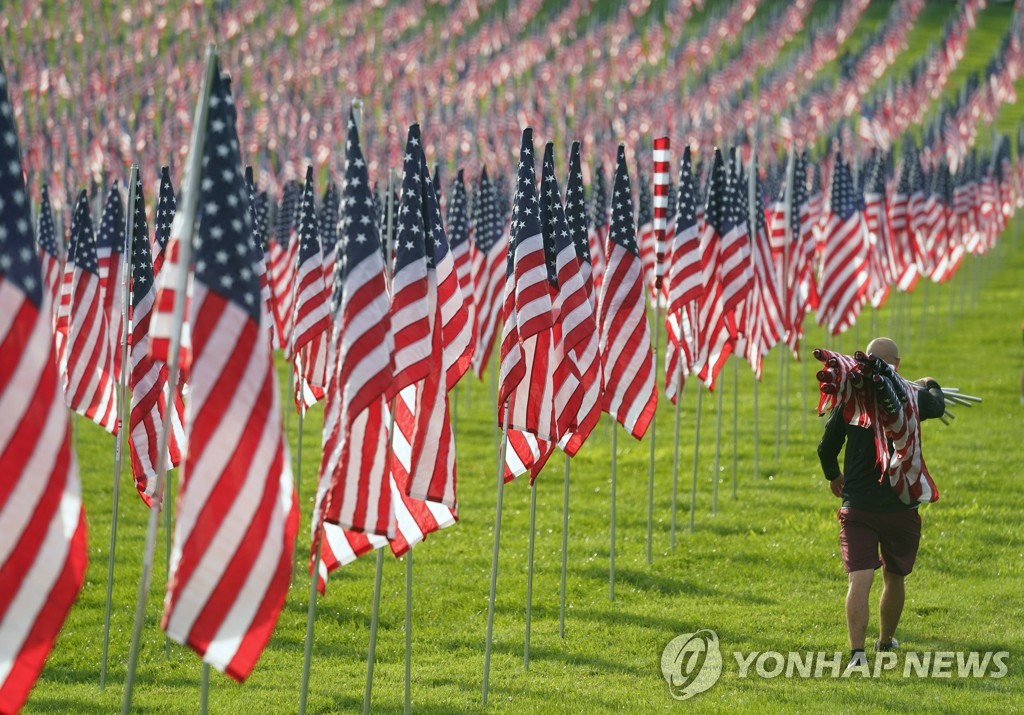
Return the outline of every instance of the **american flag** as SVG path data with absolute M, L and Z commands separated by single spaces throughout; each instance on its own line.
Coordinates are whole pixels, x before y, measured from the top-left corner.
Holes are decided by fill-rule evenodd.
M 918 276 L 915 258 L 915 240 L 910 225 L 909 207 L 911 163 L 908 156 L 902 163 L 898 181 L 889 204 L 889 220 L 896 264 L 897 285 L 901 291 L 908 292 L 914 289 Z
M 286 355 L 294 361 L 297 379 L 302 383 L 295 394 L 296 406 L 302 410 L 319 400 L 327 383 L 327 356 L 330 337 L 330 295 L 325 284 L 323 258 L 318 229 L 318 218 L 314 207 L 313 168 L 308 166 L 298 214 L 298 239 L 299 245 L 294 272 L 293 294 L 291 299 L 292 315 L 289 321 L 291 328 L 291 338 Z
M 155 218 L 155 237 L 153 267 L 154 276 L 159 276 L 164 262 L 165 252 L 167 248 L 176 211 L 176 199 L 170 176 L 169 166 L 162 166 L 161 175 Z
M 600 291 L 605 273 L 606 256 L 608 247 L 609 219 L 609 204 L 607 184 L 603 163 L 597 162 L 593 185 L 593 190 L 591 199 L 591 217 L 588 237 L 594 285 L 596 290 Z
M 254 240 L 257 256 L 256 271 L 259 279 L 261 300 L 267 315 L 273 316 L 273 299 L 270 288 L 269 277 L 267 272 L 265 248 L 269 229 L 267 223 L 267 193 L 259 191 L 255 184 L 252 166 L 246 167 L 245 178 L 249 202 L 249 207 L 254 233 Z M 269 339 L 274 345 L 274 320 L 269 320 Z
M 570 306 L 567 317 L 563 321 L 563 333 L 566 351 L 570 357 L 583 390 L 575 429 L 560 445 L 568 455 L 574 456 L 599 422 L 601 411 L 602 380 L 594 292 L 590 261 L 585 200 L 579 142 L 573 142 L 571 149 L 565 199 L 565 216 L 574 254 L 559 249 L 558 256 L 560 294 L 564 292 L 563 305 Z
M 333 293 L 333 281 L 335 273 L 337 253 L 338 233 L 340 198 L 336 184 L 330 181 L 322 200 L 319 215 L 319 229 L 323 258 L 324 280 L 329 296 Z
M 655 296 L 654 290 L 657 259 L 657 241 L 654 223 L 653 205 L 651 188 L 645 174 L 638 165 L 637 170 L 639 183 L 636 225 L 637 241 L 639 247 L 644 276 L 644 283 L 651 296 Z
M 404 492 L 415 499 L 439 502 L 453 508 L 457 506 L 456 484 L 455 441 L 450 421 L 447 395 L 468 368 L 471 352 L 471 329 L 444 229 L 440 210 L 421 146 L 417 144 L 407 147 L 418 167 L 419 180 L 413 190 L 420 198 L 419 206 L 404 212 L 413 202 L 407 202 L 403 185 L 403 227 L 420 225 L 425 233 L 423 239 L 424 253 L 418 259 L 415 249 L 406 251 L 406 245 L 398 249 L 406 254 L 396 260 L 396 268 L 404 260 L 423 260 L 426 291 L 425 297 L 429 320 L 430 343 L 429 370 L 421 380 L 403 388 L 404 402 L 410 403 L 413 422 L 410 443 L 411 461 L 407 480 L 399 485 Z M 406 231 L 406 236 L 419 236 L 414 232 Z M 396 334 L 396 352 L 400 340 Z
M 474 327 L 475 345 L 472 370 L 481 378 L 491 354 L 502 303 L 500 299 L 502 290 L 507 250 L 502 214 L 499 205 L 496 187 L 488 176 L 485 168 L 482 172 L 474 206 L 474 216 L 471 230 L 472 252 L 471 264 L 472 304 L 474 311 Z
M 871 274 L 869 286 L 869 297 L 874 308 L 881 307 L 889 293 L 890 286 L 896 282 L 897 276 L 896 263 L 893 249 L 887 204 L 885 167 L 886 162 L 884 157 L 876 156 L 864 170 L 866 175 L 864 198 L 864 215 L 866 234 L 869 245 L 869 263 Z
M 549 280 L 536 185 L 532 129 L 526 128 L 523 132 L 510 234 L 502 314 L 503 322 L 498 393 L 499 421 L 503 419 L 503 410 L 507 402 L 509 429 L 530 432 L 547 441 L 557 438 L 554 415 L 550 358 L 550 345 L 554 320 L 549 289 Z
M 323 448 L 313 529 L 314 553 L 324 520 L 346 528 L 383 536 L 393 535 L 394 524 L 388 465 L 385 393 L 392 384 L 393 346 L 384 259 L 376 227 L 375 214 L 366 164 L 362 156 L 355 120 L 349 114 L 345 178 L 342 190 L 342 221 L 332 307 L 334 318 L 323 428 Z
M 145 202 L 142 182 L 140 177 L 136 183 L 135 204 L 133 208 L 132 267 L 130 294 L 131 301 L 128 386 L 132 392 L 128 427 L 130 436 L 129 442 L 133 476 L 138 492 L 145 503 L 151 507 L 154 491 L 154 479 L 158 460 L 160 436 L 166 410 L 166 392 L 167 368 L 162 362 L 154 361 L 149 354 L 149 332 L 155 296 L 151 248 L 145 211 Z M 168 442 L 171 467 L 180 465 L 184 434 L 180 412 L 172 416 L 173 431 Z M 180 395 L 173 391 L 177 404 L 181 405 Z
M 409 127 L 404 159 L 401 201 L 397 210 L 394 267 L 392 280 L 391 323 L 394 339 L 394 379 L 389 391 L 389 397 L 408 386 L 422 381 L 431 372 L 433 351 L 432 316 L 427 261 L 427 226 L 423 209 L 423 179 L 421 168 L 421 142 L 419 126 L 414 124 Z M 431 181 L 428 173 L 426 181 Z
M 58 314 L 58 326 L 66 327 L 67 335 L 61 360 L 61 371 L 64 381 L 65 399 L 69 407 L 99 425 L 112 434 L 117 434 L 117 410 L 111 353 L 112 348 L 102 304 L 103 295 L 99 277 L 95 238 L 86 192 L 80 193 L 75 209 L 71 230 L 71 238 L 61 301 L 61 310 Z
M 203 155 L 193 301 L 191 306 L 194 352 L 187 428 L 189 448 L 182 476 L 162 625 L 171 639 L 194 648 L 206 662 L 240 682 L 250 674 L 275 626 L 290 584 L 298 513 L 287 447 L 283 437 L 276 372 L 269 343 L 255 267 L 257 257 L 231 99 L 225 80 L 214 67 Z M 190 240 L 191 226 L 183 226 L 183 240 Z
M 121 344 L 125 328 L 123 324 L 123 309 L 124 303 L 122 273 L 123 267 L 125 217 L 123 204 L 118 183 L 115 179 L 112 186 L 102 213 L 96 248 L 103 301 L 103 308 L 108 326 L 114 381 L 121 381 Z
M 690 145 L 685 145 L 681 162 L 675 218 L 676 222 L 671 246 L 668 251 L 666 328 L 668 333 L 665 368 L 666 372 L 666 394 L 674 403 L 692 366 L 694 353 L 693 338 L 693 307 L 703 292 L 701 265 L 700 227 L 698 216 L 698 189 L 693 175 Z
M 651 338 L 647 319 L 642 269 L 633 220 L 633 204 L 624 146 L 619 145 L 612 196 L 612 220 L 609 233 L 606 271 L 599 302 L 599 328 L 604 390 L 604 409 L 637 439 L 642 438 L 655 412 L 657 401 L 654 360 L 651 348 Z
M 791 235 L 789 261 L 782 289 L 785 310 L 786 342 L 797 360 L 800 356 L 800 347 L 803 336 L 803 322 L 807 313 L 816 309 L 819 303 L 817 283 L 818 248 L 815 234 L 816 214 L 806 188 L 806 176 L 807 166 L 806 153 L 802 153 L 794 158 L 793 185 L 790 194 L 789 214 Z M 819 173 L 816 165 L 815 176 Z
M 661 137 L 654 140 L 653 161 L 653 195 L 652 199 L 654 215 L 654 227 L 656 242 L 656 262 L 655 295 L 660 299 L 663 283 L 666 248 L 666 237 L 670 206 L 670 158 L 669 153 L 670 141 L 668 137 Z
M 293 316 L 291 304 L 294 279 L 294 271 L 298 242 L 294 237 L 294 229 L 301 191 L 301 187 L 295 180 L 285 183 L 282 199 L 275 218 L 275 229 L 271 238 L 268 252 L 271 290 L 274 300 L 275 322 L 275 334 L 279 342 L 277 346 L 286 349 L 289 345 L 291 333 L 290 322 Z
M 42 270 L 44 285 L 51 309 L 55 309 L 58 303 L 63 270 L 64 260 L 60 245 L 58 241 L 51 208 L 48 189 L 44 183 L 41 189 L 41 197 L 38 220 L 38 232 L 39 254 Z
M 472 302 L 472 244 L 470 240 L 470 226 L 467 196 L 463 169 L 459 169 L 456 178 L 452 183 L 451 194 L 446 207 L 446 232 L 453 262 L 461 293 L 466 303 L 471 329 L 475 328 L 475 317 L 474 306 Z M 475 342 L 475 333 L 471 336 Z
M 0 328 L 0 402 L 5 417 L 0 421 L 0 566 L 0 712 L 16 712 L 24 705 L 84 580 L 87 562 L 86 524 L 76 463 L 70 448 L 68 419 L 58 382 L 51 310 L 41 267 L 32 238 L 29 204 L 4 67 L 0 60 L 0 149 Z
M 864 232 L 863 218 L 855 192 L 849 167 L 838 154 L 833 169 L 831 205 L 830 214 L 825 226 L 825 241 L 820 281 L 821 291 L 818 318 L 819 323 L 824 324 L 832 335 L 837 335 L 853 325 L 867 299 L 868 283 L 868 246 Z
M 700 240 L 703 292 L 698 301 L 697 323 L 698 327 L 694 358 L 699 377 L 710 389 L 714 388 L 717 377 L 727 358 L 733 351 L 737 334 L 733 311 L 725 306 L 727 249 L 726 236 L 738 236 L 738 232 L 733 226 L 733 213 L 729 204 L 731 197 L 729 192 L 727 173 L 720 150 L 716 149 L 710 175 L 704 225 Z M 733 262 L 738 251 L 733 244 Z

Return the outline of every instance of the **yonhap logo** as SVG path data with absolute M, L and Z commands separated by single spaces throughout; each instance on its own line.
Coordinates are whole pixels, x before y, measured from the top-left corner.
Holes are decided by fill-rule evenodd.
M 721 677 L 723 662 L 717 634 L 709 629 L 702 629 L 693 633 L 683 634 L 672 639 L 665 648 L 662 654 L 661 665 L 662 673 L 668 685 L 671 696 L 679 700 L 686 700 L 711 688 Z

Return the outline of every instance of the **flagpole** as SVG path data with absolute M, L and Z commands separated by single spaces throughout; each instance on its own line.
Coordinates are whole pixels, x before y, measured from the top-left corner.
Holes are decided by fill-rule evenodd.
M 646 539 L 646 559 L 648 564 L 652 564 L 652 542 L 654 499 L 655 446 L 656 430 L 656 419 L 652 417 L 650 424 L 650 456 L 649 463 L 648 496 L 647 530 Z M 660 346 L 660 332 L 659 328 L 660 318 L 660 303 L 656 290 L 653 302 L 655 308 L 653 329 L 654 333 L 653 360 L 656 377 L 658 362 L 658 354 Z
M 314 627 L 316 612 L 317 586 L 321 561 L 322 540 L 324 536 L 321 528 L 316 536 L 317 542 L 313 564 L 309 592 L 309 600 L 307 610 L 307 626 L 304 647 L 304 655 L 298 715 L 305 715 L 311 662 Z M 312 519 L 316 519 L 315 511 Z
M 131 289 L 132 259 L 134 228 L 134 207 L 136 200 L 136 184 L 138 180 L 138 165 L 132 163 L 129 178 L 128 205 L 129 209 L 126 213 L 125 230 L 125 243 L 126 249 L 122 277 L 122 323 L 123 329 L 119 348 L 121 352 L 121 372 L 117 387 L 118 404 L 117 421 L 117 433 L 115 438 L 112 513 L 110 540 L 108 559 L 100 679 L 100 691 L 104 690 L 106 681 L 114 572 L 122 456 L 123 429 L 128 420 L 125 419 L 125 399 L 127 390 L 128 360 L 129 310 L 131 302 Z
M 724 388 L 723 383 L 719 380 L 717 399 L 717 414 L 716 437 L 715 452 L 713 474 L 713 488 L 712 515 L 717 514 L 718 485 L 719 479 L 721 437 L 722 425 L 723 396 Z
M 497 489 L 494 536 L 486 634 L 484 672 L 482 691 L 482 705 L 487 706 L 492 639 L 497 579 L 504 480 L 504 469 L 506 457 L 509 413 L 509 407 L 507 401 L 503 406 L 502 431 L 502 437 L 499 449 L 497 472 Z
M 560 580 L 559 638 L 564 639 L 565 635 L 565 619 L 567 560 L 569 513 L 570 465 L 570 456 L 565 453 L 564 476 L 563 514 L 562 552 Z
M 206 715 L 208 711 L 208 702 L 210 671 L 210 665 L 204 661 L 201 666 L 200 699 L 200 715 Z
M 412 627 L 412 593 L 413 575 L 412 548 L 405 555 L 406 566 L 405 583 L 406 590 L 405 635 L 405 660 L 404 704 L 403 711 L 405 715 L 411 715 L 411 675 Z
M 194 122 L 186 186 L 183 195 L 183 211 L 176 217 L 174 234 L 179 240 L 179 269 L 175 279 L 174 306 L 168 360 L 167 403 L 159 445 L 157 469 L 154 478 L 153 506 L 150 511 L 130 649 L 122 705 L 122 715 L 127 715 L 131 711 L 132 695 L 154 557 L 160 509 L 163 505 L 163 483 L 167 466 L 168 438 L 171 428 L 171 415 L 174 408 L 174 396 L 179 374 L 179 354 L 188 276 L 196 217 L 205 131 L 216 62 L 215 46 L 210 42 L 206 50 L 204 79 Z
M 784 204 L 785 230 L 783 252 L 782 290 L 783 298 L 783 304 L 788 308 L 791 300 L 787 294 L 789 286 L 790 243 L 793 239 L 792 224 L 792 203 L 794 194 L 793 187 L 795 176 L 795 148 L 791 143 L 786 172 L 786 182 Z M 784 374 L 786 370 L 786 346 L 780 350 L 779 367 L 779 378 L 777 398 L 776 431 L 774 459 L 777 464 L 780 457 L 780 445 L 782 430 L 783 393 L 784 383 Z
M 740 359 L 738 355 L 734 355 L 733 386 L 733 423 L 732 427 L 733 437 L 732 476 L 732 498 L 737 500 L 738 464 L 738 387 Z
M 383 547 L 377 548 L 374 582 L 374 587 L 369 638 L 369 647 L 367 661 L 367 671 L 363 704 L 363 714 L 368 715 L 370 711 L 372 692 L 372 687 L 376 645 L 379 617 L 379 611 L 383 561 Z
M 677 509 L 678 495 L 680 428 L 681 405 L 683 394 L 683 362 L 682 355 L 680 355 L 679 364 L 679 380 L 675 403 L 674 420 L 673 476 L 672 491 L 672 499 L 670 529 L 670 549 L 674 551 L 676 543 Z
M 697 396 L 695 416 L 695 432 L 691 489 L 689 519 L 689 530 L 691 534 L 694 532 L 695 518 L 695 503 L 699 456 L 700 432 L 700 427 L 702 404 L 702 397 L 703 393 L 698 384 L 697 389 Z
M 614 601 L 615 548 L 616 544 L 615 532 L 616 522 L 616 493 L 617 471 L 617 437 L 616 420 L 612 415 L 611 424 L 611 449 L 612 453 L 611 468 L 611 498 L 610 521 L 610 548 L 609 571 L 609 593 L 610 601 Z
M 529 533 L 528 542 L 528 558 L 525 623 L 524 656 L 524 670 L 529 670 L 530 643 L 532 606 L 532 595 L 534 568 L 535 536 L 536 528 L 535 524 L 536 512 L 536 482 L 529 485 L 530 493 Z

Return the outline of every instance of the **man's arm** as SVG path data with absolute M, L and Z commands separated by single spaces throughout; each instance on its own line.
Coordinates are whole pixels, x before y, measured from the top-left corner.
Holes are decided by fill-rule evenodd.
M 846 435 L 845 425 L 842 414 L 843 408 L 840 403 L 832 412 L 828 418 L 825 430 L 817 449 L 819 459 L 825 478 L 831 481 L 842 476 L 838 461 L 838 457 L 845 441 Z
M 938 418 L 945 413 L 945 402 L 943 394 L 939 385 L 933 378 L 927 377 L 915 381 L 924 387 L 917 394 L 919 412 L 921 420 Z

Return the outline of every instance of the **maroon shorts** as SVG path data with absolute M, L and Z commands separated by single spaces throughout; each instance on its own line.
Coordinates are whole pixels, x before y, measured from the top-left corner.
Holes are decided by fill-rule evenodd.
M 918 550 L 921 532 L 921 518 L 916 508 L 892 512 L 872 512 L 844 506 L 836 513 L 841 526 L 839 538 L 844 566 L 847 573 L 855 571 L 884 567 L 887 572 L 906 576 L 912 571 Z

